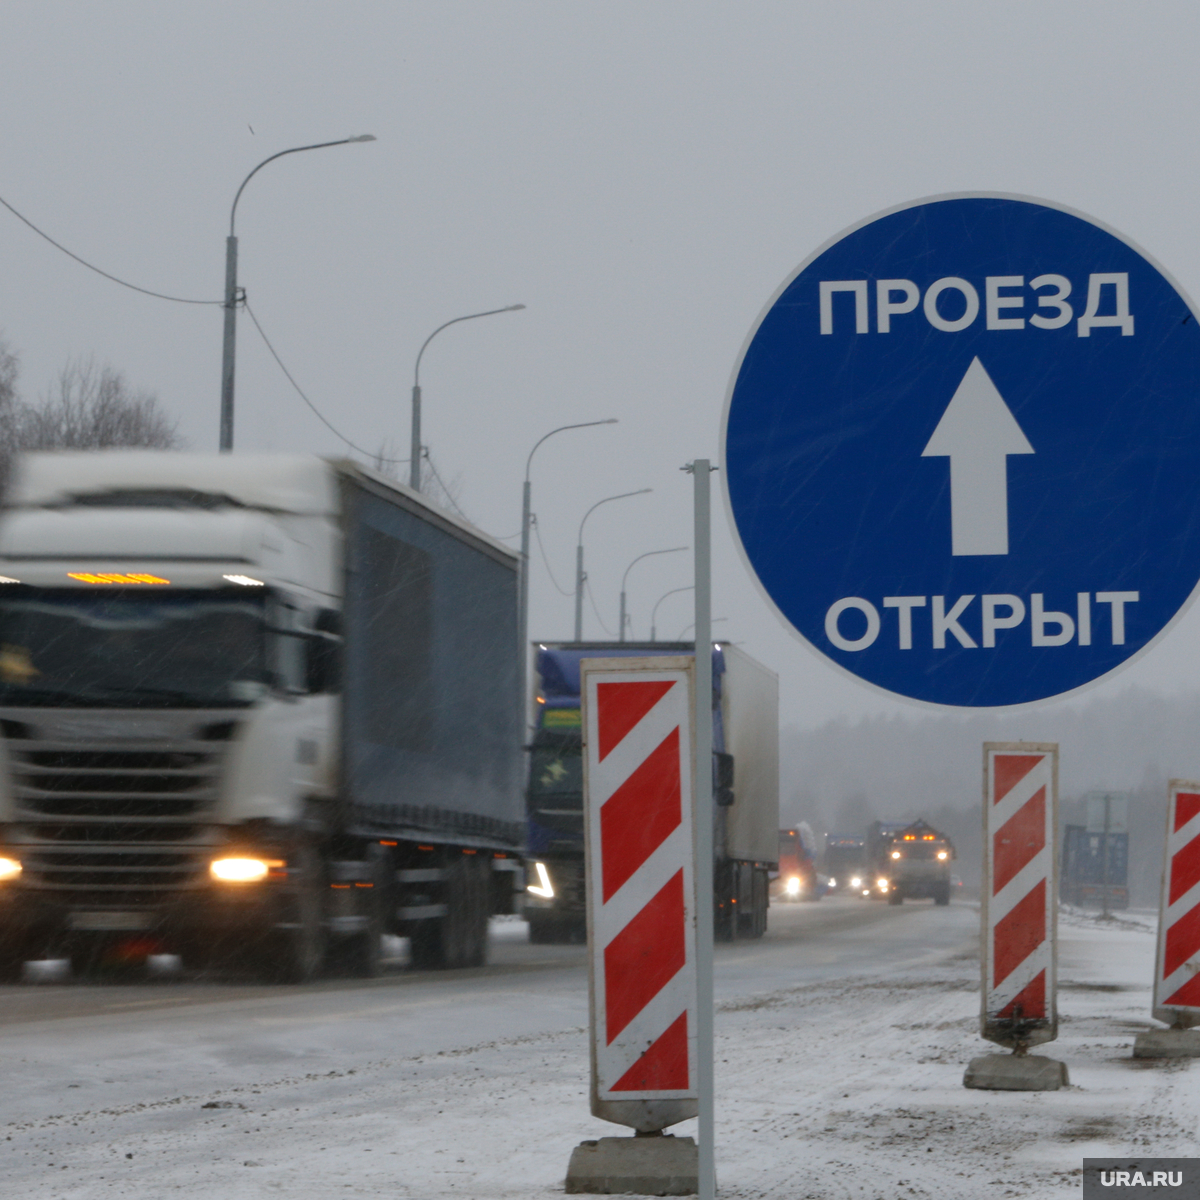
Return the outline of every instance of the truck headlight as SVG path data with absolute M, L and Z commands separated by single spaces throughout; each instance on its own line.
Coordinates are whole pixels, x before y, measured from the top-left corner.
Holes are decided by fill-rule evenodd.
M 0 856 L 0 882 L 8 882 L 16 879 L 21 875 L 23 868 L 21 862 L 14 858 L 6 856 Z
M 283 868 L 286 864 L 281 860 L 268 860 L 255 857 L 241 856 L 232 856 L 213 860 L 210 864 L 210 873 L 213 878 L 222 882 L 257 882 L 265 879 L 272 870 Z
M 937 852 L 937 859 L 940 861 L 945 861 L 948 859 L 949 855 L 948 851 L 942 850 Z
M 801 889 L 801 882 L 799 877 L 792 876 L 787 879 L 785 885 L 786 894 L 792 896 L 799 896 Z
M 532 864 L 538 880 L 537 884 L 526 884 L 526 891 L 536 896 L 547 899 L 553 898 L 555 893 L 546 865 L 540 861 Z
M 902 852 L 898 850 L 893 850 L 889 856 L 894 860 L 899 860 L 902 856 Z
M 863 879 L 859 876 L 853 876 L 850 881 L 850 886 L 856 889 L 861 888 L 863 884 Z
M 889 889 L 889 881 L 885 878 L 878 878 L 876 886 L 882 892 L 887 892 Z

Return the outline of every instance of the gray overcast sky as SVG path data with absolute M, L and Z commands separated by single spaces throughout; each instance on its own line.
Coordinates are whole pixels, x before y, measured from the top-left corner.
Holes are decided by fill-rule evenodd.
M 779 283 L 822 241 L 870 213 L 921 195 L 988 189 L 1046 197 L 1098 217 L 1144 246 L 1195 296 L 1200 294 L 1195 115 L 1199 108 L 1200 9 L 1185 3 L 537 3 L 66 3 L 5 1 L 0 195 L 77 254 L 142 286 L 184 296 L 219 298 L 229 207 L 240 180 L 263 157 L 291 146 L 370 131 L 379 141 L 289 157 L 264 169 L 238 207 L 242 284 L 281 357 L 334 424 L 358 444 L 406 457 L 412 365 L 421 342 L 442 320 L 519 301 L 529 309 L 459 326 L 438 337 L 422 362 L 427 442 L 469 516 L 500 537 L 518 530 L 523 460 L 536 439 L 555 425 L 617 415 L 620 425 L 559 436 L 534 461 L 534 505 L 559 583 L 570 584 L 578 519 L 597 498 L 649 485 L 655 493 L 603 507 L 588 520 L 586 560 L 601 617 L 615 631 L 621 572 L 641 552 L 690 542 L 690 486 L 680 464 L 718 451 L 719 422 L 730 373 L 747 331 Z M 68 357 L 95 354 L 159 396 L 196 450 L 216 449 L 221 310 L 153 301 L 90 274 L 0 211 L 0 328 L 21 357 L 24 392 L 39 394 Z M 913 710 L 827 669 L 779 626 L 747 577 L 717 507 L 715 629 L 780 671 L 785 720 L 813 726 L 834 715 Z M 338 453 L 344 447 L 301 405 L 243 314 L 239 324 L 236 447 Z M 1200 643 L 1199 610 L 1103 691 L 1134 682 L 1165 690 L 1189 686 Z M 629 583 L 635 633 L 645 637 L 654 600 L 689 581 L 690 556 L 677 553 L 639 563 Z M 534 559 L 532 635 L 569 637 L 572 608 Z M 659 634 L 673 638 L 692 620 L 686 593 L 661 606 Z M 584 632 L 602 634 L 589 609 Z

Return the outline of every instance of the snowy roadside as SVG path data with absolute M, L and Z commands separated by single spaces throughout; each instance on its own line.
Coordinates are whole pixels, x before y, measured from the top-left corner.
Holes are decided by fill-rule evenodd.
M 894 1200 L 899 1197 L 975 1200 L 1009 1197 L 1077 1197 L 1082 1157 L 1129 1154 L 1196 1155 L 1200 1100 L 1186 1084 L 1187 1064 L 1134 1064 L 1130 1056 L 1134 1033 L 1148 1025 L 1153 952 L 1152 920 L 1136 915 L 1106 924 L 1068 912 L 1060 923 L 1060 1039 L 1045 1051 L 1069 1064 L 1072 1087 L 1054 1094 L 969 1092 L 960 1084 L 967 1059 L 989 1049 L 977 1036 L 978 963 L 969 953 L 888 978 L 816 983 L 725 1001 L 717 1018 L 719 1173 L 721 1196 L 789 1200 Z M 567 1157 L 578 1140 L 622 1132 L 588 1116 L 586 1031 L 576 1028 L 518 1036 L 442 1053 L 376 1059 L 350 1070 L 294 1076 L 263 1085 L 47 1118 L 3 1130 L 1 1169 L 10 1193 L 37 1200 L 80 1200 L 131 1195 L 314 1200 L 331 1196 L 543 1198 L 561 1195 Z

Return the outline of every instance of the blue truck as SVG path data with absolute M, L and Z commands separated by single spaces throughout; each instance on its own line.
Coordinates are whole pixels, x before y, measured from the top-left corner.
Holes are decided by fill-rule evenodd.
M 778 677 L 735 646 L 721 642 L 713 647 L 714 843 L 714 912 L 716 936 L 723 940 L 760 937 L 767 927 L 768 873 L 778 866 Z M 586 912 L 580 695 L 580 661 L 589 658 L 695 655 L 693 642 L 588 642 L 536 644 L 536 706 L 527 795 L 528 855 L 525 906 L 532 941 L 539 943 L 582 941 L 586 939 Z

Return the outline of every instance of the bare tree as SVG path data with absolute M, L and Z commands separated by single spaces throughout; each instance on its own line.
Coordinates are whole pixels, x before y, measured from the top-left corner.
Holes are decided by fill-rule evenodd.
M 98 367 L 93 360 L 73 360 L 61 372 L 52 390 L 38 405 L 14 404 L 12 416 L 14 449 L 23 450 L 72 449 L 98 449 L 124 447 L 175 449 L 182 445 L 176 424 L 163 413 L 154 394 L 132 389 L 120 372 L 107 365 Z
M 2 335 L 0 335 L 0 413 L 10 410 L 15 404 L 17 399 L 16 384 L 19 373 L 19 361 L 17 355 L 10 350 Z

